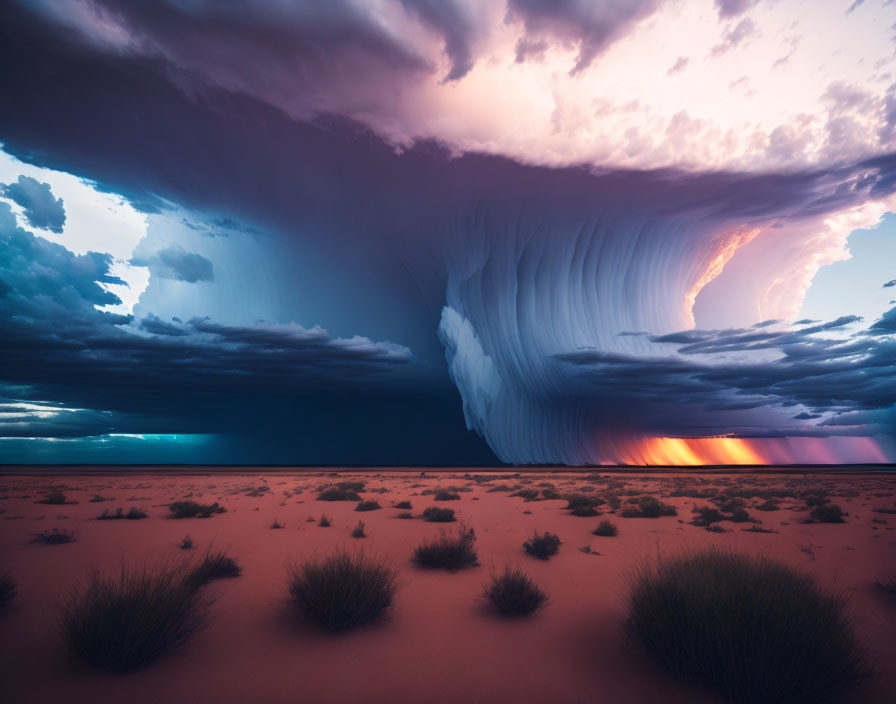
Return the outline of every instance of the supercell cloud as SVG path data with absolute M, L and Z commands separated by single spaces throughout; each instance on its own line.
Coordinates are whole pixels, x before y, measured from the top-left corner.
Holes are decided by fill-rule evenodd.
M 787 1 L 491 2 L 126 2 L 9 3 L 3 9 L 1 89 L 13 108 L 0 112 L 0 137 L 11 174 L 0 192 L 3 402 L 2 436 L 12 438 L 191 433 L 226 437 L 226 451 L 249 461 L 662 463 L 688 460 L 782 462 L 894 461 L 895 309 L 880 298 L 873 319 L 832 308 L 824 320 L 801 316 L 804 298 L 824 266 L 849 263 L 849 234 L 878 224 L 896 202 L 896 60 L 885 5 L 803 7 Z M 76 233 L 89 226 L 115 240 L 114 225 L 85 219 L 78 202 L 53 192 L 57 172 L 72 173 L 99 193 L 117 194 L 145 234 L 130 248 L 81 248 Z M 892 282 L 856 274 L 855 285 L 884 294 Z M 12 173 L 26 166 L 46 178 Z

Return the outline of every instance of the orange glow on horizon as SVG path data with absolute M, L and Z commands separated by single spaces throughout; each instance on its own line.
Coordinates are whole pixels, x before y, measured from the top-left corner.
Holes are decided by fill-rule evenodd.
M 894 462 L 894 455 L 871 436 L 746 438 L 726 436 L 692 438 L 672 437 L 649 437 L 621 442 L 614 463 L 637 466 L 770 465 L 805 464 L 810 465 L 883 463 Z
M 711 465 L 760 465 L 769 463 L 770 459 L 763 457 L 754 441 L 746 438 L 725 437 L 693 438 L 658 437 L 645 440 L 642 446 L 626 460 L 626 464 L 641 465 L 677 465 L 688 466 Z

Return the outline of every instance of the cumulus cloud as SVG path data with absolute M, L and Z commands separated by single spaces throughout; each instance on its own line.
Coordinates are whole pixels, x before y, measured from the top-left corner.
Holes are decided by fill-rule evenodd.
M 49 184 L 39 182 L 35 179 L 21 174 L 16 182 L 0 186 L 0 193 L 15 202 L 23 208 L 25 217 L 28 223 L 35 227 L 61 233 L 66 220 L 66 214 L 62 199 L 54 197 Z
M 438 139 L 457 151 L 486 151 L 532 162 L 561 165 L 586 161 L 605 167 L 664 167 L 760 169 L 834 163 L 844 158 L 861 159 L 896 145 L 896 97 L 879 85 L 880 71 L 871 67 L 891 58 L 887 22 L 866 20 L 862 12 L 844 19 L 841 8 L 822 4 L 799 24 L 806 39 L 798 51 L 791 18 L 798 8 L 759 8 L 746 17 L 751 0 L 718 0 L 716 13 L 695 13 L 690 4 L 648 0 L 620 2 L 494 0 L 472 3 L 459 0 L 388 0 L 373 4 L 344 0 L 285 3 L 274 0 L 251 2 L 136 3 L 123 0 L 98 0 L 88 3 L 44 3 L 6 8 L 8 26 L 39 25 L 40 43 L 65 43 L 82 55 L 95 53 L 115 61 L 142 61 L 194 96 L 218 89 L 253 97 L 302 121 L 333 113 L 362 121 L 391 143 L 402 148 L 418 139 Z M 881 107 L 848 116 L 831 116 L 822 96 L 828 83 L 852 79 L 877 98 Z M 630 134 L 661 134 L 684 109 L 694 118 L 692 144 L 654 140 L 638 149 L 620 148 Z M 692 80 L 672 91 L 658 90 L 652 61 L 632 61 L 631 56 L 653 56 L 674 70 L 685 52 L 693 55 L 686 69 Z M 747 72 L 751 90 L 733 111 L 719 111 L 714 95 Z M 553 113 L 563 105 L 580 119 L 556 121 Z M 839 60 L 826 61 L 831 45 L 847 45 Z M 736 46 L 744 54 L 740 62 L 723 56 Z M 781 57 L 773 72 L 768 52 Z M 782 88 L 799 82 L 797 91 Z
M 554 39 L 577 46 L 578 56 L 570 72 L 574 75 L 589 67 L 600 54 L 641 20 L 655 12 L 663 0 L 631 0 L 624 2 L 597 3 L 586 0 L 563 0 L 559 2 L 548 0 L 508 0 L 508 17 L 523 22 L 526 35 L 519 40 L 516 57 L 518 62 L 525 61 L 534 48 L 544 48 L 547 39 Z
M 131 260 L 131 264 L 138 266 L 147 266 L 152 274 L 161 278 L 183 281 L 189 283 L 214 281 L 213 266 L 211 261 L 201 255 L 185 251 L 181 245 L 175 242 L 149 255 L 141 253 L 139 249 Z

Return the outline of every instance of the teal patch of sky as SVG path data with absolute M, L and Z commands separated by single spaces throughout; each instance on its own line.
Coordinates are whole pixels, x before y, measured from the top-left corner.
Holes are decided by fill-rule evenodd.
M 798 317 L 825 320 L 831 320 L 844 315 L 860 315 L 870 324 L 893 306 L 896 299 L 896 286 L 885 287 L 886 283 L 896 279 L 896 214 L 887 213 L 877 227 L 853 231 L 848 238 L 847 247 L 851 258 L 820 268 L 806 294 Z

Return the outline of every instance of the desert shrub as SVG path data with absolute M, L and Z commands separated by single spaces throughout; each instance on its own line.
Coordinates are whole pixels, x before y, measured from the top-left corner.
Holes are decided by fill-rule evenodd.
M 187 501 L 174 502 L 169 505 L 169 509 L 172 513 L 172 517 L 177 519 L 197 517 L 202 518 L 208 518 L 215 514 L 226 512 L 226 509 L 222 507 L 216 502 L 209 505 L 203 505 L 188 499 Z
M 896 503 L 895 501 L 892 507 L 885 506 L 874 508 L 873 511 L 878 513 L 891 514 L 896 514 Z
M 614 523 L 607 519 L 602 519 L 593 533 L 594 535 L 606 537 L 614 537 L 618 535 L 618 528 Z
M 330 527 L 331 525 L 331 520 L 325 515 L 321 515 L 321 518 L 320 518 L 318 523 L 319 527 Z
M 88 501 L 91 503 L 97 503 L 106 501 L 111 500 L 110 498 L 101 496 L 102 495 L 96 494 Z
M 412 513 L 408 512 L 403 512 L 396 515 L 396 518 L 403 519 L 413 519 L 414 517 Z
M 510 492 L 515 491 L 518 487 L 513 486 L 505 484 L 500 484 L 489 487 L 486 492 L 487 493 Z
M 452 571 L 467 567 L 478 565 L 478 555 L 475 545 L 476 538 L 473 529 L 462 526 L 457 532 L 441 529 L 438 537 L 431 540 L 426 540 L 415 548 L 413 561 L 422 567 L 447 569 Z
M 546 488 L 541 491 L 543 501 L 544 500 L 560 500 L 563 498 L 560 493 L 553 488 Z
M 653 656 L 676 676 L 716 689 L 731 703 L 777 702 L 806 703 L 826 702 L 837 698 L 866 675 L 863 652 L 854 635 L 843 596 L 818 585 L 813 576 L 769 557 L 712 549 L 642 564 L 632 575 L 628 626 Z
M 599 515 L 599 511 L 595 507 L 591 505 L 587 505 L 583 506 L 577 506 L 570 511 L 570 515 L 580 517 L 591 517 Z
M 192 538 L 188 535 L 186 535 L 179 544 L 179 548 L 183 550 L 187 550 L 194 549 L 194 544 Z
M 187 581 L 196 589 L 218 579 L 233 578 L 240 576 L 242 572 L 242 568 L 234 558 L 219 550 L 213 551 L 209 549 L 197 563 L 191 566 Z
M 356 538 L 366 538 L 365 528 L 365 524 L 359 520 L 356 526 L 351 533 L 351 537 Z
M 540 534 L 536 531 L 532 537 L 523 543 L 523 548 L 527 553 L 540 559 L 547 560 L 549 557 L 558 553 L 561 542 L 560 538 L 555 534 L 548 532 Z
M 615 494 L 606 494 L 604 497 L 611 510 L 614 511 L 619 509 L 621 505 L 621 499 Z
M 704 527 L 708 526 L 714 523 L 726 520 L 725 516 L 717 509 L 707 506 L 695 507 L 694 512 L 696 514 L 692 522 L 693 525 Z
M 425 521 L 430 522 L 453 522 L 456 520 L 454 510 L 449 508 L 429 507 L 423 510 L 422 516 Z
M 270 529 L 282 529 L 284 528 L 283 524 L 282 524 L 275 518 L 272 523 L 270 527 Z
M 201 599 L 199 591 L 191 582 L 191 573 L 187 565 L 174 566 L 163 563 L 152 567 L 133 568 L 123 563 L 119 575 L 107 576 L 95 571 L 90 574 L 87 583 L 77 586 L 63 608 L 63 627 L 66 641 L 72 652 L 93 666 L 116 672 L 135 670 L 148 664 L 181 644 L 196 630 L 204 624 L 207 606 Z
M 337 483 L 337 488 L 344 491 L 361 492 L 365 490 L 365 481 L 354 480 L 356 481 L 345 481 Z
M 6 612 L 11 606 L 13 600 L 17 594 L 17 584 L 10 574 L 2 574 L 0 577 L 0 613 Z
M 412 510 L 412 505 L 410 501 L 404 500 L 406 501 L 401 501 L 395 504 L 394 504 L 393 508 L 397 509 L 408 510 Z
M 363 501 L 359 502 L 355 508 L 355 511 L 362 512 L 377 510 L 381 508 L 380 504 L 374 500 L 367 501 Z
M 813 494 L 806 494 L 803 498 L 806 505 L 810 507 L 819 507 L 829 502 L 831 500 L 825 494 L 819 493 Z
M 308 618 L 327 630 L 338 631 L 349 629 L 369 622 L 383 615 L 393 604 L 398 588 L 397 571 L 391 564 L 380 558 L 370 557 L 360 550 L 350 552 L 342 550 L 321 556 L 314 556 L 299 564 L 291 564 L 288 569 L 287 585 L 291 599 Z
M 766 511 L 775 511 L 779 510 L 779 506 L 777 502 L 772 499 L 768 499 L 756 507 L 757 510 Z
M 42 500 L 35 502 L 37 503 L 53 505 L 64 505 L 68 503 L 67 498 L 62 492 L 54 491 L 45 495 L 45 496 Z
M 118 520 L 122 519 L 127 520 L 137 520 L 147 518 L 147 514 L 143 511 L 135 507 L 131 507 L 127 513 L 124 513 L 122 508 L 116 509 L 115 513 L 110 513 L 106 510 L 102 511 L 101 515 L 97 517 L 97 520 Z
M 630 507 L 623 509 L 621 516 L 627 518 L 635 517 L 650 518 L 657 518 L 663 516 L 673 516 L 677 515 L 677 511 L 675 507 L 665 503 L 652 496 L 643 496 L 638 501 L 637 507 Z
M 435 501 L 446 501 L 459 500 L 460 498 L 459 494 L 452 491 L 440 490 L 435 493 L 433 497 Z
M 528 501 L 532 501 L 536 499 L 539 495 L 539 490 L 532 488 L 526 488 L 518 491 L 510 495 L 514 497 L 519 497 L 523 498 Z
M 483 594 L 501 614 L 508 616 L 522 616 L 533 612 L 543 607 L 546 603 L 548 598 L 545 592 L 541 589 L 519 568 L 514 569 L 507 566 L 502 574 L 492 574 L 490 582 L 484 586 Z
M 750 517 L 748 513 L 743 507 L 738 507 L 733 510 L 728 518 L 730 520 L 733 522 L 746 522 L 750 520 Z
M 705 488 L 707 489 L 683 488 L 675 489 L 669 495 L 673 497 L 684 497 L 704 499 L 708 499 L 712 498 L 718 494 L 718 488 Z
M 568 503 L 566 508 L 572 511 L 576 509 L 587 508 L 592 508 L 600 503 L 600 498 L 594 495 L 577 493 L 570 494 L 565 497 Z
M 740 498 L 733 498 L 726 496 L 719 496 L 714 499 L 719 509 L 725 513 L 733 513 L 744 506 L 744 501 Z
M 826 523 L 845 523 L 844 515 L 846 515 L 838 505 L 827 503 L 815 507 L 809 514 L 812 521 Z
M 67 530 L 60 530 L 55 528 L 51 530 L 46 530 L 35 535 L 32 542 L 48 545 L 54 545 L 70 543 L 76 540 L 74 532 Z
M 358 493 L 352 490 L 335 487 L 330 487 L 321 492 L 317 498 L 322 501 L 360 501 L 361 498 Z

